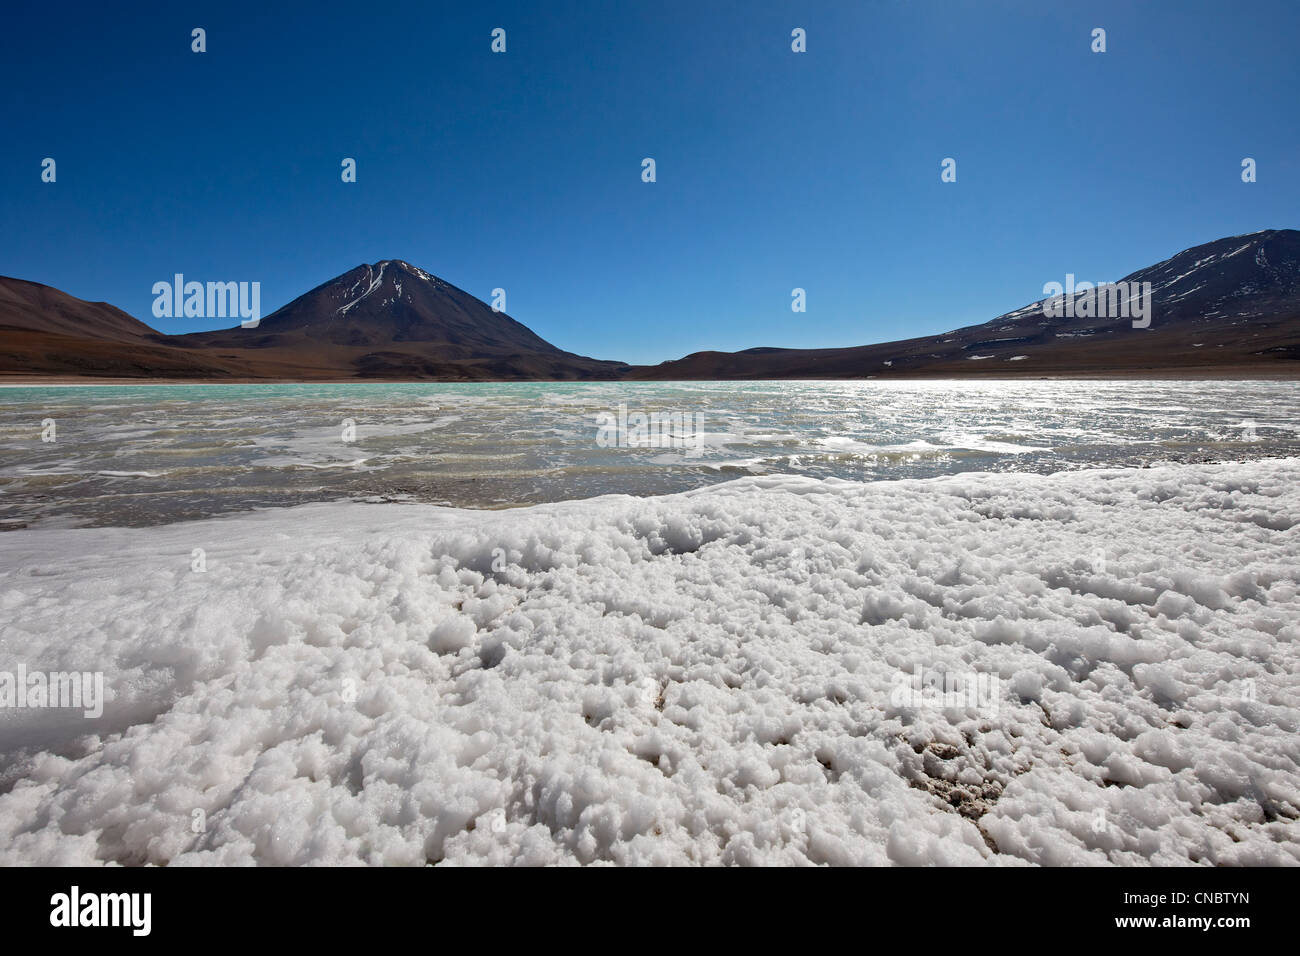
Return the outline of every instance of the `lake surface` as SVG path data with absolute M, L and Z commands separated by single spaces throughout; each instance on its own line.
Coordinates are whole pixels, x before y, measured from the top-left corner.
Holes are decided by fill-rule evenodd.
M 561 383 L 0 387 L 0 527 L 153 525 L 253 509 L 332 499 L 413 500 L 476 508 L 494 508 L 620 493 L 644 495 L 676 492 L 752 474 L 793 474 L 861 480 L 931 476 L 971 470 L 1049 472 L 1077 468 L 1300 455 L 1300 386 L 1288 382 L 1016 381 L 993 382 L 869 382 Z M 655 437 L 635 432 L 636 414 L 683 416 Z M 600 429 L 623 405 L 631 425 L 622 435 Z

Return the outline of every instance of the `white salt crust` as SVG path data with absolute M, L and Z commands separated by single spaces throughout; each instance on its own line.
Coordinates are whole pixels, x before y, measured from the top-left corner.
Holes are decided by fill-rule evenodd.
M 68 710 L 0 709 L 0 864 L 506 864 L 1294 864 L 1300 861 L 1300 678 L 1297 674 L 1300 459 L 1033 476 L 982 474 L 870 484 L 788 477 L 751 478 L 660 499 L 612 498 L 482 513 L 417 505 L 326 504 L 149 529 L 17 530 L 0 538 L 0 670 L 103 671 L 111 699 L 97 721 Z M 923 672 L 999 677 L 995 706 L 941 708 L 893 698 L 897 679 Z M 193 548 L 205 549 L 207 571 L 191 571 Z

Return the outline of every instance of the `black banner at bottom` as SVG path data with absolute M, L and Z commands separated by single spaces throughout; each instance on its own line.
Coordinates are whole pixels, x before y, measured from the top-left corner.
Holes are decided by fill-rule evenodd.
M 536 943 L 556 933 L 654 934 L 696 925 L 705 939 L 717 933 L 733 943 L 751 931 L 770 932 L 773 922 L 822 923 L 836 935 L 837 916 L 853 919 L 855 934 L 906 922 L 924 938 L 966 927 L 1066 934 L 1081 941 L 1132 936 L 1148 943 L 1163 939 L 1184 944 L 1192 934 L 1216 945 L 1231 945 L 1255 930 L 1286 927 L 1282 911 L 1295 886 L 1295 869 L 1043 869 L 1020 867 L 981 869 L 890 869 L 694 872 L 644 869 L 623 872 L 427 869 L 34 869 L 0 869 L 0 907 L 8 943 L 76 934 L 79 941 L 222 943 L 376 944 L 378 934 L 425 934 L 446 929 L 490 932 L 494 944 L 516 932 Z

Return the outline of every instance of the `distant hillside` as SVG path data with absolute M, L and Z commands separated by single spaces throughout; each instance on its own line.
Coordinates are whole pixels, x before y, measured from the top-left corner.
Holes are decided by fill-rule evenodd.
M 0 373 L 45 375 L 49 376 L 207 378 L 228 375 L 219 362 L 168 344 L 168 338 L 110 304 L 81 300 L 49 286 L 10 277 L 0 277 Z
M 1158 264 L 1133 272 L 1120 281 L 1151 283 L 1152 311 L 1149 328 L 1134 328 L 1131 319 L 1046 317 L 1040 300 L 981 324 L 931 336 L 867 346 L 816 350 L 762 347 L 739 352 L 701 352 L 630 373 L 638 379 L 719 379 L 1004 376 L 1041 375 L 1138 375 L 1170 371 L 1198 373 L 1300 375 L 1300 231 L 1271 230 L 1198 245 Z
M 428 380 L 684 380 L 818 378 L 1197 375 L 1215 377 L 1300 376 L 1300 231 L 1271 230 L 1198 245 L 1119 281 L 1151 284 L 1150 326 L 1136 329 L 1130 319 L 1081 315 L 1078 295 L 1055 315 L 1047 315 L 1040 300 L 979 325 L 898 342 L 834 349 L 760 347 L 737 352 L 702 352 L 647 368 L 593 359 L 560 350 L 518 322 L 441 279 L 398 259 L 364 264 L 313 289 L 262 319 L 258 326 L 172 336 L 162 334 L 110 305 L 80 300 L 52 288 L 18 279 L 0 278 L 0 375 L 7 377 L 70 377 L 236 381 Z
M 441 279 L 397 259 L 358 267 L 309 291 L 260 321 L 257 327 L 165 336 L 111 306 L 76 299 L 49 287 L 12 279 L 0 279 L 0 373 L 31 375 L 237 380 L 562 380 L 614 378 L 628 368 L 622 363 L 595 360 L 560 350 L 518 322 Z

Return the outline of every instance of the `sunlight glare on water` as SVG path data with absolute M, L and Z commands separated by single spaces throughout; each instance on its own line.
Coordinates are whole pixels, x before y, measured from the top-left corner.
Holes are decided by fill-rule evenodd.
M 1300 389 L 1284 382 L 1039 381 L 907 382 L 475 383 L 13 387 L 0 389 L 0 528 L 45 525 L 148 525 L 328 499 L 415 500 L 465 507 L 496 508 L 617 493 L 644 495 L 682 491 L 748 475 L 793 474 L 858 481 L 942 475 L 965 471 L 1034 471 L 1300 455 Z M 688 447 L 630 447 L 597 441 L 601 413 L 617 416 L 621 404 L 629 414 L 680 413 L 702 430 Z M 44 420 L 56 422 L 55 441 L 41 441 Z

